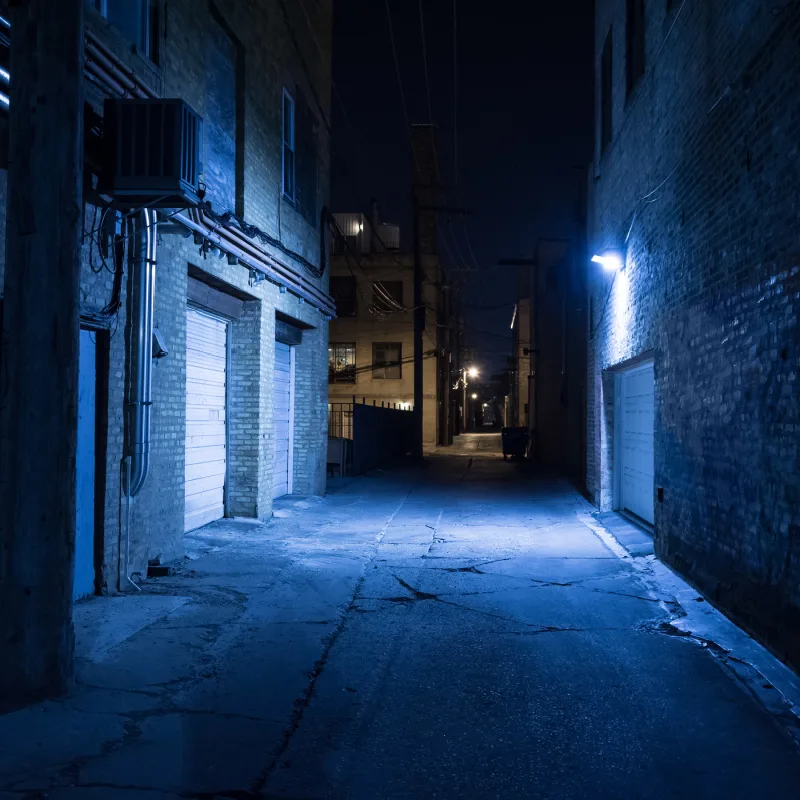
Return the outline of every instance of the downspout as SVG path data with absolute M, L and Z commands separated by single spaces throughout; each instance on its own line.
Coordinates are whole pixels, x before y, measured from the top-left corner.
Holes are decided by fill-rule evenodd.
M 157 242 L 155 212 L 145 209 L 135 216 L 132 226 L 133 253 L 132 260 L 132 357 L 129 404 L 130 421 L 129 453 L 131 457 L 131 477 L 129 487 L 129 496 L 134 497 L 140 492 L 148 475 L 150 462 L 150 424 L 152 400 L 152 342 L 153 336 Z
M 150 423 L 152 400 L 152 341 L 153 337 L 157 244 L 156 212 L 145 209 L 138 213 L 129 224 L 130 238 L 133 248 L 130 314 L 131 324 L 130 371 L 128 402 L 128 438 L 125 462 L 125 516 L 124 581 L 139 592 L 141 588 L 132 580 L 130 566 L 131 530 L 131 505 L 146 481 L 150 464 Z M 122 574 L 119 589 L 123 588 Z M 120 564 L 124 555 L 120 552 Z

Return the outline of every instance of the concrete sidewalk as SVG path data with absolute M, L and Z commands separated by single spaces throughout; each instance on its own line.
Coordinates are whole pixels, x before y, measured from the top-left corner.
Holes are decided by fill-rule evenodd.
M 422 473 L 394 473 L 352 481 L 327 498 L 287 498 L 276 503 L 274 522 L 266 526 L 246 520 L 223 520 L 186 536 L 187 556 L 173 576 L 143 582 L 141 595 L 94 599 L 76 607 L 77 686 L 72 696 L 0 717 L 0 798 L 158 798 L 214 796 L 254 796 L 289 731 L 330 642 L 386 526 Z

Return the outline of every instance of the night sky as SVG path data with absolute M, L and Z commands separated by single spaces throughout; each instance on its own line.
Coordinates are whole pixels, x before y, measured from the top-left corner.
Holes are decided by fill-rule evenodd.
M 503 368 L 510 346 L 510 324 L 515 288 L 511 274 L 495 266 L 499 258 L 531 255 L 538 237 L 568 237 L 573 232 L 576 189 L 591 155 L 593 108 L 593 3 L 589 0 L 564 3 L 457 0 L 457 89 L 454 93 L 454 12 L 452 0 L 422 0 L 433 118 L 439 129 L 439 152 L 447 203 L 467 208 L 470 216 L 442 219 L 445 263 L 471 264 L 470 244 L 481 271 L 464 276 L 464 300 L 468 342 L 478 350 L 477 361 L 487 371 Z M 369 211 L 371 197 L 379 199 L 383 220 L 402 224 L 405 246 L 410 244 L 410 191 L 412 159 L 387 19 L 386 0 L 339 0 L 335 2 L 333 74 L 334 167 L 332 193 L 333 211 Z M 419 0 L 388 0 L 410 123 L 430 121 L 424 67 Z

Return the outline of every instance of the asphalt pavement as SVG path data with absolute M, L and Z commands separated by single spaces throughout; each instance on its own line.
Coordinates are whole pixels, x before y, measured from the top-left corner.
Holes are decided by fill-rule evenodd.
M 797 717 L 778 684 L 796 679 L 742 634 L 722 629 L 709 605 L 678 581 L 650 555 L 645 538 L 606 521 L 567 482 L 501 458 L 498 434 L 469 434 L 430 456 L 427 468 L 377 472 L 363 478 L 335 482 L 326 498 L 287 498 L 277 503 L 272 524 L 225 519 L 186 536 L 187 556 L 168 577 L 147 581 L 139 596 L 99 598 L 76 608 L 78 683 L 70 697 L 0 717 L 0 800 L 140 800 L 281 798 L 371 800 L 398 798 L 532 798 L 611 800 L 800 798 L 800 752 L 797 745 Z M 734 647 L 753 656 L 732 657 Z M 704 636 L 687 634 L 699 624 Z

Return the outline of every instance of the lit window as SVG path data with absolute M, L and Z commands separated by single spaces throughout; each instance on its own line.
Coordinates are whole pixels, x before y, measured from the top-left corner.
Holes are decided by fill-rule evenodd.
M 352 384 L 356 383 L 355 354 L 355 343 L 331 343 L 329 346 L 329 384 L 347 383 Z
M 91 0 L 91 4 L 136 47 L 137 51 L 146 56 L 156 64 L 159 59 L 159 11 L 158 0 Z
M 400 379 L 402 376 L 402 345 L 399 343 L 388 343 L 382 342 L 373 344 L 373 379 L 387 380 L 390 379 Z
M 290 200 L 294 201 L 295 197 L 295 108 L 294 101 L 290 94 L 284 88 L 283 97 L 282 133 L 283 145 L 282 168 L 282 187 L 283 195 Z

